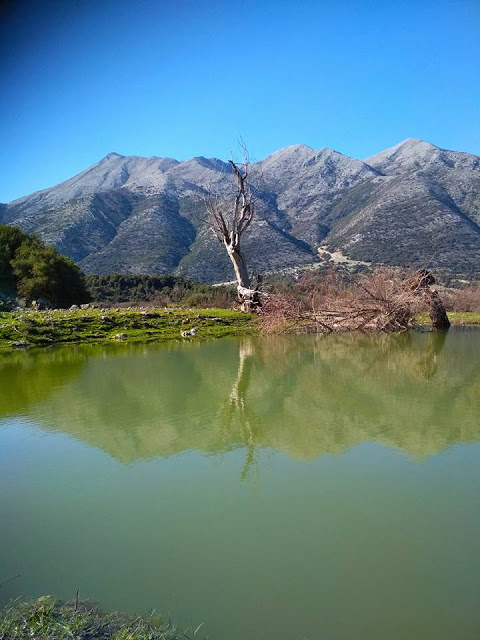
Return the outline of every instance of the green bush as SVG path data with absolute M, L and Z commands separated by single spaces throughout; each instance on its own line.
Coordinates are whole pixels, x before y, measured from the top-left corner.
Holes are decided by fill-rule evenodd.
M 19 295 L 29 303 L 39 298 L 44 298 L 55 307 L 64 307 L 88 301 L 90 297 L 86 288 L 84 276 L 77 265 L 71 260 L 62 255 L 54 248 L 46 245 L 35 237 L 25 234 L 18 228 L 0 225 L 0 274 L 5 278 L 11 277 Z

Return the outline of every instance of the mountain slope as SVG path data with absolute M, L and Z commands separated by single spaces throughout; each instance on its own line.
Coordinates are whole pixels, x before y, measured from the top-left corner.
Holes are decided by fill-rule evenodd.
M 424 141 L 409 139 L 364 161 L 349 157 L 330 149 L 315 150 L 304 145 L 286 147 L 251 166 L 251 176 L 257 190 L 257 216 L 243 243 L 251 271 L 262 272 L 312 264 L 320 244 L 340 251 L 354 259 L 392 264 L 441 266 L 457 276 L 480 277 L 480 158 L 471 154 L 444 150 Z M 204 224 L 203 195 L 210 189 L 230 199 L 234 185 L 231 167 L 221 160 L 197 157 L 182 163 L 170 158 L 126 156 L 110 153 L 96 164 L 63 183 L 0 206 L 0 222 L 18 225 L 27 232 L 33 232 L 81 264 L 87 272 L 176 273 L 199 280 L 215 282 L 232 279 L 233 271 L 224 250 Z
M 478 277 L 480 261 L 480 227 L 478 223 L 480 211 L 480 158 L 470 154 L 446 151 L 423 141 L 410 139 L 365 161 L 384 175 L 362 187 L 362 198 L 353 190 L 345 198 L 355 203 L 350 209 L 340 207 L 338 222 L 329 234 L 328 243 L 333 248 L 339 248 L 355 259 L 419 266 L 433 265 L 454 273 Z

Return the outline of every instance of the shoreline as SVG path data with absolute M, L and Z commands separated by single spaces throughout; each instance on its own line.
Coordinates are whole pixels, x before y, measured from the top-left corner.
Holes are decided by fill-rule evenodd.
M 95 309 L 56 310 L 41 311 L 29 310 L 0 313 L 0 353 L 11 352 L 29 348 L 79 344 L 108 344 L 121 342 L 138 343 L 178 341 L 207 340 L 230 336 L 256 335 L 261 331 L 255 315 L 227 309 L 189 309 L 163 308 Z M 480 312 L 448 312 L 452 327 L 480 326 Z M 415 315 L 412 329 L 429 327 L 431 323 L 427 312 Z
M 153 308 L 147 310 L 137 308 L 133 309 L 102 309 L 31 311 L 32 310 L 0 313 L 0 353 L 27 348 L 77 344 L 100 344 L 122 342 L 163 342 L 173 340 L 202 340 L 231 336 L 252 335 L 257 332 L 254 316 L 237 311 L 222 309 L 187 309 Z
M 77 591 L 77 600 L 65 602 L 50 595 L 43 596 L 35 600 L 21 601 L 16 600 L 2 608 L 0 615 L 0 638 L 7 640 L 21 640 L 25 638 L 44 638 L 88 640 L 95 638 L 101 639 L 134 640 L 179 640 L 189 637 L 186 632 L 195 634 L 204 625 L 200 624 L 196 629 L 181 630 L 165 616 L 153 614 L 137 615 L 116 611 L 108 612 L 100 608 L 93 600 L 79 600 Z

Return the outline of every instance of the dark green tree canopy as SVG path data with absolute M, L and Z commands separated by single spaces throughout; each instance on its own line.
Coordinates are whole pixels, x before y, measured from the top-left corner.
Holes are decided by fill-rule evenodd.
M 18 228 L 0 224 L 0 276 L 4 279 L 9 279 L 13 280 L 19 295 L 29 303 L 38 298 L 43 298 L 49 301 L 54 307 L 64 307 L 88 301 L 89 295 L 86 288 L 84 275 L 73 261 L 59 253 L 54 247 L 46 245 L 36 237 L 25 234 Z

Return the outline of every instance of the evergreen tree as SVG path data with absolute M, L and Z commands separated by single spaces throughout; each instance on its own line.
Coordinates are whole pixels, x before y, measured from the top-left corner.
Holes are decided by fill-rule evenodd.
M 18 294 L 24 298 L 29 303 L 38 298 L 44 298 L 56 307 L 66 307 L 74 304 L 78 304 L 89 300 L 89 295 L 86 288 L 84 275 L 73 261 L 59 253 L 54 247 L 46 245 L 36 237 L 25 234 L 18 228 L 0 225 L 0 273 L 7 277 L 11 276 L 15 281 Z

